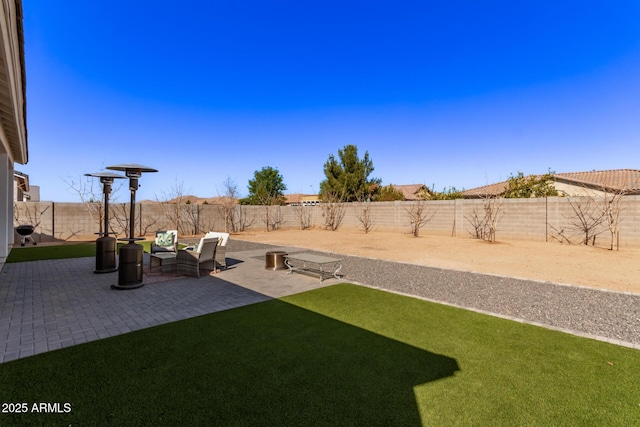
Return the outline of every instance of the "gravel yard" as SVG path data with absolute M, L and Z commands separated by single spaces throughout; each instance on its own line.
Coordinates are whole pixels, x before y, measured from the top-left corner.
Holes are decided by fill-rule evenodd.
M 351 256 L 334 252 L 310 251 L 340 257 L 345 261 L 341 272 L 345 280 L 448 304 L 536 324 L 589 337 L 595 337 L 619 344 L 640 348 L 640 294 L 579 286 L 559 284 L 537 280 L 523 280 L 500 275 L 488 274 L 425 266 L 412 263 L 397 262 L 361 256 Z M 265 248 L 269 249 L 284 246 L 280 244 L 259 243 L 248 240 L 244 241 L 231 238 L 228 252 Z

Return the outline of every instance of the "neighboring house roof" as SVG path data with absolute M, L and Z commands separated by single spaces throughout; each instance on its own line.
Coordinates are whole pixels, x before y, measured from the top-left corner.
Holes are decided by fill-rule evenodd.
M 296 204 L 301 202 L 304 195 L 300 193 L 295 193 L 297 194 L 287 194 L 283 197 L 285 197 L 285 203 L 288 204 Z
M 25 192 L 28 192 L 30 188 L 29 183 L 29 177 L 27 174 L 14 170 L 14 179 L 16 182 L 17 188 Z
M 501 194 L 505 192 L 507 188 L 507 181 L 504 181 L 492 184 L 474 188 L 468 190 L 462 191 L 463 198 L 478 198 L 496 196 Z
M 285 195 L 285 204 L 290 205 L 295 204 L 299 204 L 305 202 L 315 202 L 319 201 L 319 195 L 315 194 L 314 195 L 298 193 L 290 194 Z
M 592 171 L 586 172 L 576 172 L 555 174 L 556 181 L 560 182 L 564 182 L 589 188 L 603 190 L 610 192 L 624 191 L 635 194 L 640 194 L 640 170 L 630 169 L 619 169 L 615 170 Z
M 554 174 L 555 182 L 561 182 L 576 186 L 610 192 L 626 191 L 629 194 L 640 194 L 640 170 L 630 169 L 611 170 L 561 173 Z M 508 185 L 508 180 L 463 191 L 464 198 L 477 198 L 494 196 L 499 195 L 505 192 Z
M 423 184 L 417 184 L 397 185 L 391 184 L 394 189 L 402 193 L 406 201 L 407 200 L 417 200 L 423 198 L 420 194 L 429 196 L 429 189 Z

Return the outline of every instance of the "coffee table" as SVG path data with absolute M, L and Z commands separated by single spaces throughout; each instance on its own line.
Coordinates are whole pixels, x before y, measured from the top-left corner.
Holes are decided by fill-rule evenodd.
M 287 255 L 285 257 L 285 263 L 289 270 L 286 274 L 290 274 L 297 271 L 298 272 L 319 275 L 321 284 L 326 276 L 330 277 L 332 276 L 337 279 L 341 278 L 338 274 L 342 267 L 342 260 L 337 258 L 332 258 L 324 256 L 307 253 L 297 253 L 299 254 Z

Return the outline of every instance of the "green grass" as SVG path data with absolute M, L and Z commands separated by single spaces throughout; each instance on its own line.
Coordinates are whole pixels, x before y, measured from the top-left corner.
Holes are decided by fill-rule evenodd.
M 76 258 L 81 257 L 94 257 L 96 252 L 96 243 L 85 243 L 83 244 L 75 244 L 48 246 L 36 246 L 14 247 L 7 258 L 7 263 L 44 260 L 51 259 Z M 142 245 L 145 252 L 150 252 L 150 247 L 151 241 L 143 241 L 137 243 Z M 118 250 L 124 243 L 117 242 Z
M 95 243 L 76 244 L 51 246 L 36 246 L 14 247 L 7 258 L 7 263 L 55 259 L 86 257 L 95 256 Z
M 0 425 L 187 425 L 406 426 L 416 425 L 543 426 L 576 425 L 627 426 L 640 424 L 640 351 L 633 350 L 390 293 L 344 284 L 178 322 L 10 362 L 0 365 L 0 402 L 68 402 L 73 406 L 69 414 L 0 414 Z

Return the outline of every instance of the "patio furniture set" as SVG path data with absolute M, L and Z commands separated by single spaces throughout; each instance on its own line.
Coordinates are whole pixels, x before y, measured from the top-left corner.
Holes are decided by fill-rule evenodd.
M 156 232 L 155 241 L 151 243 L 150 268 L 160 267 L 162 272 L 170 272 L 174 271 L 182 275 L 195 275 L 200 278 L 200 269 L 215 271 L 219 268 L 226 269 L 226 250 L 229 234 L 220 232 L 208 232 L 194 245 L 179 249 L 178 245 L 177 230 L 163 230 Z M 288 268 L 287 275 L 296 272 L 314 275 L 319 277 L 321 284 L 325 278 L 332 277 L 340 279 L 338 273 L 342 268 L 342 260 L 321 255 L 305 253 L 288 254 L 282 251 L 272 251 L 266 253 L 266 268 L 274 270 Z
M 208 232 L 194 245 L 182 249 L 178 248 L 177 230 L 164 230 L 156 232 L 155 241 L 151 243 L 150 265 L 151 269 L 159 266 L 163 272 L 177 271 L 178 274 L 200 276 L 200 269 L 215 271 L 219 268 L 226 268 L 226 246 L 230 234 L 219 232 Z

